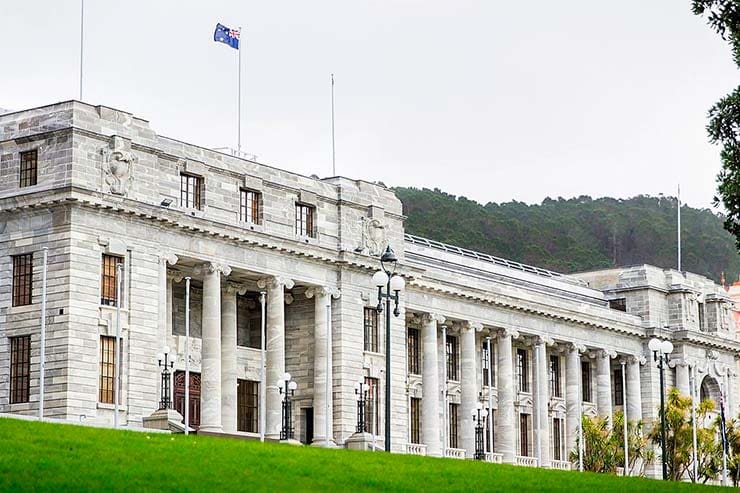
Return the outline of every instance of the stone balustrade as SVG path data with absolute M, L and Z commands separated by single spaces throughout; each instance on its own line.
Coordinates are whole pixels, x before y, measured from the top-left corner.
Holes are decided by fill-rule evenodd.
M 427 446 L 424 444 L 406 443 L 406 454 L 413 455 L 425 456 L 427 451 Z
M 503 454 L 499 453 L 491 452 L 486 452 L 485 455 L 485 461 L 499 464 L 503 463 Z
M 515 456 L 515 465 L 530 467 L 538 467 L 538 459 L 535 457 L 519 456 Z
M 444 456 L 448 458 L 463 459 L 465 459 L 465 455 L 466 453 L 465 449 L 451 448 L 447 448 L 446 447 Z
M 571 463 L 568 461 L 556 460 L 552 460 L 551 463 L 551 467 L 552 469 L 563 470 L 571 470 Z

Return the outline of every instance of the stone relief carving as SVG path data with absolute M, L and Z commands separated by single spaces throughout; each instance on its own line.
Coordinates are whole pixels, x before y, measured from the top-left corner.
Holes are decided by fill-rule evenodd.
M 118 195 L 126 195 L 130 187 L 133 180 L 133 164 L 135 160 L 135 156 L 132 152 L 125 150 L 125 144 L 123 139 L 117 136 L 113 136 L 109 147 L 101 148 L 101 153 L 103 157 L 103 168 L 106 176 L 105 181 L 109 188 L 110 193 Z
M 729 319 L 729 309 L 728 303 L 722 303 L 720 310 L 720 326 L 722 330 L 729 330 L 730 326 Z
M 354 252 L 366 254 L 372 256 L 380 256 L 385 249 L 388 243 L 386 236 L 385 227 L 379 219 L 362 217 L 359 222 L 361 236 L 360 243 Z
M 698 306 L 698 302 L 696 294 L 690 292 L 687 296 L 687 306 L 688 318 L 691 323 L 697 323 Z

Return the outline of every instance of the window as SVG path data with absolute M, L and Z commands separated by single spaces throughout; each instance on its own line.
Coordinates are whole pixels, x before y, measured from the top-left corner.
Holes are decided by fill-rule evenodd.
M 495 383 L 495 376 L 493 372 L 491 357 L 488 350 L 488 341 L 484 340 L 482 344 L 481 351 L 481 358 L 482 362 L 481 366 L 482 370 L 482 378 L 483 386 L 491 386 L 489 382 L 489 367 L 491 371 L 491 378 Z
M 195 209 L 201 209 L 202 203 L 202 196 L 203 178 L 199 176 L 183 173 L 181 173 L 181 198 L 180 203 L 181 207 Z
M 295 231 L 297 236 L 315 238 L 315 207 L 307 205 L 296 203 L 296 226 Z
M 459 380 L 458 369 L 458 341 L 456 336 L 447 335 L 446 344 L 446 348 L 447 380 Z
M 378 353 L 378 313 L 374 307 L 364 307 L 364 350 Z
M 408 367 L 408 372 L 411 374 L 418 375 L 421 373 L 420 368 L 420 333 L 419 329 L 413 328 L 409 328 L 407 334 Z
M 410 400 L 411 426 L 411 434 L 410 439 L 412 444 L 420 444 L 421 442 L 420 432 L 421 422 L 421 399 L 412 397 Z
M 379 435 L 380 426 L 379 419 L 379 410 L 377 405 L 379 396 L 378 380 L 377 378 L 365 377 L 365 384 L 368 390 L 365 405 L 365 432 L 371 433 L 375 435 Z
M 101 305 L 116 306 L 118 297 L 117 298 L 118 292 L 117 265 L 122 263 L 123 259 L 120 257 L 104 254 L 102 256 L 101 283 Z
M 260 224 L 260 205 L 261 193 L 250 190 L 242 189 L 240 192 L 240 221 L 255 224 Z
M 560 361 L 560 357 L 556 355 L 550 355 L 550 395 L 553 397 L 562 397 L 561 378 Z
M 705 316 L 704 303 L 698 303 L 698 316 L 699 330 L 704 332 L 705 328 Z
M 525 457 L 529 457 L 529 441 L 530 419 L 530 415 L 521 413 L 520 416 L 520 455 Z
M 10 345 L 10 404 L 29 402 L 30 376 L 30 336 L 21 336 L 19 337 L 12 337 L 9 339 Z
M 616 369 L 613 374 L 614 376 L 614 382 L 613 386 L 614 390 L 614 405 L 619 406 L 624 405 L 624 389 L 622 383 L 622 369 Z
M 581 374 L 582 396 L 582 400 L 586 402 L 591 402 L 591 368 L 590 363 L 586 361 L 581 361 Z
M 527 353 L 527 349 L 517 349 L 517 365 L 518 387 L 519 392 L 529 392 L 528 366 Z
M 238 410 L 237 419 L 237 430 L 239 431 L 256 433 L 259 432 L 258 418 L 259 388 L 259 382 L 246 380 L 238 379 L 237 384 L 237 406 Z
M 449 408 L 449 434 L 448 432 L 449 440 L 449 448 L 459 448 L 458 435 L 458 418 L 459 404 L 449 403 L 448 410 Z
M 32 150 L 20 153 L 20 159 L 19 182 L 20 187 L 32 186 L 37 184 L 37 149 Z
M 627 311 L 626 306 L 626 299 L 624 298 L 621 298 L 617 299 L 609 300 L 609 308 L 625 312 Z
M 553 440 L 553 459 L 557 461 L 563 460 L 563 434 L 564 426 L 563 428 L 562 418 L 553 418 L 553 430 L 552 434 Z
M 32 302 L 32 253 L 13 256 L 12 291 L 12 306 L 17 306 L 30 305 Z
M 116 368 L 116 342 L 115 337 L 107 336 L 101 336 L 100 341 L 100 367 L 99 372 L 100 376 L 99 395 L 99 402 L 113 404 L 115 401 L 114 393 Z

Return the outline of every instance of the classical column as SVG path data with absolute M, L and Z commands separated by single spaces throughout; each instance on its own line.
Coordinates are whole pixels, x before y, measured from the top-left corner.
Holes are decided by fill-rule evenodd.
M 675 362 L 676 380 L 676 384 L 675 386 L 681 395 L 686 397 L 690 397 L 689 384 L 689 367 L 687 362 L 683 360 Z
M 422 350 L 423 380 L 422 415 L 422 438 L 427 447 L 427 455 L 438 457 L 443 455 L 440 431 L 439 373 L 438 362 L 438 349 L 437 324 L 445 323 L 445 317 L 434 314 L 425 314 L 422 319 Z
M 327 325 L 331 315 L 331 298 L 339 298 L 339 290 L 325 287 L 311 287 L 305 293 L 307 298 L 314 298 L 315 302 L 314 347 L 313 424 L 314 437 L 312 444 L 318 446 L 327 446 L 327 429 L 328 431 L 328 446 L 335 446 L 333 435 L 333 403 L 331 397 L 327 402 L 327 391 L 332 392 L 332 351 L 327 349 L 327 342 L 331 343 L 331 335 L 328 331 Z
M 285 372 L 285 314 L 284 310 L 285 300 L 284 288 L 291 289 L 294 284 L 292 280 L 280 277 L 270 277 L 258 280 L 258 288 L 267 290 L 266 317 L 266 351 L 267 355 L 266 370 L 266 424 L 265 437 L 271 439 L 278 439 L 280 434 L 282 413 L 281 406 L 281 398 L 278 386 Z
M 512 348 L 512 339 L 518 337 L 518 332 L 510 329 L 503 329 L 499 335 L 497 360 L 498 372 L 498 403 L 495 442 L 495 450 L 502 454 L 504 463 L 513 464 L 515 460 L 516 436 L 516 428 L 514 408 L 514 382 Z
M 641 385 L 640 380 L 640 363 L 644 362 L 644 358 L 640 356 L 631 356 L 627 358 L 626 371 L 626 386 L 627 406 L 626 413 L 628 421 L 637 421 L 642 419 Z
M 172 284 L 171 278 L 167 274 L 167 266 L 176 264 L 178 257 L 171 253 L 161 253 L 158 258 L 159 268 L 159 280 L 158 303 L 159 312 L 158 313 L 158 326 L 160 335 L 159 342 L 163 347 L 166 343 L 166 338 L 168 334 L 168 329 L 171 329 L 171 309 L 167 310 L 170 301 Z
M 576 449 L 576 442 L 578 435 L 578 429 L 580 425 L 580 420 L 582 404 L 581 381 L 581 352 L 585 351 L 585 347 L 575 344 L 571 344 L 568 349 L 566 355 L 566 446 L 567 454 Z
M 610 422 L 612 417 L 611 375 L 610 359 L 616 354 L 607 350 L 600 350 L 596 352 L 597 380 L 597 411 L 600 416 L 609 418 Z
M 237 300 L 236 295 L 246 293 L 246 287 L 236 285 L 232 283 L 225 283 L 221 295 L 221 407 L 222 423 L 224 431 L 232 433 L 237 431 Z
M 472 412 L 476 406 L 478 395 L 475 333 L 482 329 L 482 325 L 474 322 L 467 322 L 460 327 L 461 342 L 461 403 L 459 420 L 461 421 L 461 440 L 462 446 L 466 451 L 466 457 L 473 458 L 475 451 L 475 426 L 472 420 Z
M 222 432 L 221 397 L 221 274 L 228 276 L 231 271 L 229 266 L 210 262 L 202 265 L 199 270 L 203 273 L 202 326 L 201 375 L 201 421 L 200 430 L 208 432 Z
M 538 418 L 536 434 L 538 442 L 538 459 L 540 467 L 550 467 L 550 437 L 549 414 L 549 369 L 546 346 L 553 344 L 553 340 L 545 335 L 537 338 L 535 346 L 536 370 L 537 368 L 536 383 L 536 391 L 534 396 L 535 410 L 538 414 Z

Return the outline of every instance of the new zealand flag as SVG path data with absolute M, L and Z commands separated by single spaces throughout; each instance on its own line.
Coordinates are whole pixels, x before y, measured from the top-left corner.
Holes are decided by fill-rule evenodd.
M 231 29 L 219 23 L 218 22 L 214 34 L 214 41 L 224 43 L 238 50 L 239 46 L 240 31 L 235 29 Z

